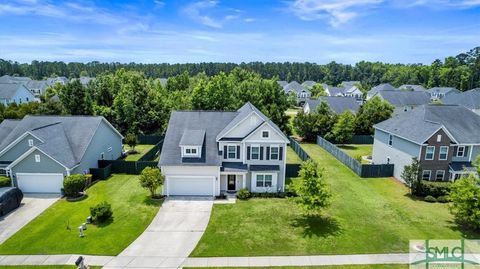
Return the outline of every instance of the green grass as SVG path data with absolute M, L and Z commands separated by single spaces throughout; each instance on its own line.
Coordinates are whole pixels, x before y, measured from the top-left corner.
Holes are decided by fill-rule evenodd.
M 148 192 L 140 187 L 137 176 L 127 175 L 114 175 L 107 180 L 98 182 L 87 190 L 88 198 L 77 202 L 69 202 L 63 199 L 58 201 L 5 242 L 0 245 L 0 254 L 73 254 L 71 253 L 98 255 L 117 255 L 139 236 L 148 226 L 159 209 L 160 203 L 148 198 Z M 111 202 L 113 214 L 113 221 L 99 226 L 89 225 L 84 238 L 79 238 L 78 226 L 85 221 L 86 217 L 90 215 L 89 208 L 103 201 Z M 71 227 L 69 231 L 66 226 Z
M 204 235 L 191 256 L 246 256 L 291 255 L 345 254 L 388 253 L 403 253 L 408 252 L 409 239 L 443 239 L 478 238 L 479 234 L 470 233 L 461 229 L 455 224 L 446 204 L 433 204 L 411 199 L 408 194 L 408 190 L 404 185 L 392 178 L 362 179 L 332 156 L 315 144 L 302 144 L 303 148 L 325 169 L 324 173 L 334 195 L 331 207 L 326 210 L 322 217 L 303 217 L 294 202 L 288 199 L 252 199 L 248 201 L 239 201 L 235 204 L 223 205 L 214 205 L 210 222 Z
M 151 145 L 141 144 L 135 146 L 135 151 L 139 152 L 135 154 L 130 154 L 126 156 L 125 161 L 137 161 L 147 152 L 155 146 L 156 145 Z M 125 150 L 126 149 L 130 149 L 131 148 L 127 145 L 124 145 Z
M 367 145 L 353 144 L 350 144 L 346 145 L 337 145 L 337 146 L 350 156 L 354 158 L 358 156 L 371 156 L 372 154 L 373 149 L 373 145 Z M 363 158 L 361 163 L 368 164 L 369 162 L 365 160 L 364 161 Z
M 44 269 L 42 268 L 49 269 L 74 269 L 78 268 L 76 266 L 62 265 L 45 265 L 37 266 L 27 265 L 23 265 L 21 266 L 0 266 L 0 269 Z M 102 267 L 98 266 L 90 266 L 90 269 L 99 269 Z
M 292 164 L 301 164 L 302 162 L 302 160 L 300 158 L 291 147 L 288 146 L 287 149 L 287 163 Z
M 286 266 L 264 267 L 249 267 L 254 268 L 260 269 L 264 268 L 287 269 L 340 269 L 338 268 L 347 269 L 403 269 L 407 269 L 409 266 L 405 264 L 369 264 L 365 265 L 336 265 L 314 266 Z M 246 267 L 210 267 L 209 269 L 215 268 L 220 269 L 243 269 Z M 182 268 L 195 269 L 200 269 L 205 267 L 184 267 Z

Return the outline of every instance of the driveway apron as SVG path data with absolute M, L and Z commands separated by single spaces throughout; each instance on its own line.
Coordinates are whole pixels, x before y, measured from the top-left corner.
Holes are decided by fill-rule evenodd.
M 204 232 L 208 224 L 212 208 L 213 202 L 212 198 L 206 197 L 170 197 L 165 200 L 157 215 L 143 234 L 119 255 L 106 264 L 104 268 L 176 268 L 180 267 L 198 243 Z

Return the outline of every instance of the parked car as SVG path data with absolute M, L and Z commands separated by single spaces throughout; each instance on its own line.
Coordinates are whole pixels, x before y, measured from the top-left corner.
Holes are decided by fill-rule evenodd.
M 5 188 L 0 188 L 0 216 L 6 215 L 7 214 L 20 206 L 21 202 L 23 198 L 23 194 L 21 190 L 15 187 L 3 187 Z

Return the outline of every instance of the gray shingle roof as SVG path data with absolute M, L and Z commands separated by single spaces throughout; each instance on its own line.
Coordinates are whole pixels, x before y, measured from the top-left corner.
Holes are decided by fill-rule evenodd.
M 355 84 L 360 84 L 360 81 L 343 81 L 341 84 L 343 87 L 348 89 L 353 87 L 357 85 Z
M 450 87 L 435 87 L 427 90 L 427 92 L 429 92 L 432 96 L 435 93 L 440 94 L 444 94 L 444 95 L 451 92 L 457 93 L 461 93 L 460 92 L 458 89 Z
M 328 86 L 326 89 L 328 89 L 328 91 L 330 94 L 330 96 L 341 96 L 345 94 L 345 88 L 339 87 Z
M 393 91 L 397 90 L 399 90 L 391 85 L 392 84 L 387 83 L 383 83 L 385 84 L 381 84 L 374 87 L 369 91 L 368 90 L 368 95 L 371 96 L 372 96 L 378 92 L 380 91 L 387 90 Z
M 389 90 L 382 90 L 377 92 L 376 96 L 381 96 L 385 100 L 395 106 L 411 106 L 428 104 L 430 102 L 430 98 L 429 94 L 425 92 L 415 91 L 401 91 L 397 90 L 393 91 Z
M 332 111 L 338 114 L 342 114 L 344 111 L 348 110 L 354 113 L 357 113 L 360 107 L 359 103 L 358 103 L 354 97 L 345 97 L 323 96 L 316 100 L 308 100 L 306 101 L 310 107 L 310 111 L 315 111 L 318 105 L 323 101 L 327 103 Z
M 67 167 L 72 168 L 81 161 L 90 143 L 92 138 L 101 122 L 105 118 L 101 117 L 79 116 L 26 116 L 14 126 L 13 130 L 3 139 L 0 145 L 0 150 L 2 150 L 19 137 L 28 131 L 39 138 L 44 142 L 37 147 Z M 0 136 L 3 132 L 3 128 L 9 128 L 14 125 L 10 122 L 5 123 L 0 124 Z
M 27 82 L 31 80 L 29 77 L 21 77 L 5 75 L 0 77 L 0 83 L 23 83 Z
M 0 83 L 0 99 L 9 99 L 13 98 L 18 90 L 23 87 L 24 88 L 27 90 L 28 90 L 23 84 L 19 83 Z
M 219 156 L 217 142 L 223 136 L 233 127 L 249 115 L 254 112 L 259 115 L 263 122 L 258 122 L 259 126 L 265 122 L 269 124 L 280 133 L 283 134 L 281 130 L 276 125 L 251 103 L 248 102 L 235 112 L 209 111 L 176 111 L 172 112 L 165 137 L 159 164 L 162 165 L 200 165 L 221 166 L 222 156 Z M 187 163 L 181 157 L 181 151 L 179 147 L 183 136 L 186 130 L 205 130 L 205 136 L 202 153 L 202 158 L 193 160 Z
M 308 81 L 304 81 L 301 85 L 304 87 L 308 88 L 312 88 L 316 83 L 317 82 L 310 80 L 306 80 Z
M 297 93 L 301 93 L 303 91 L 310 93 L 310 91 L 303 86 L 298 83 L 299 82 L 293 81 L 288 84 L 284 86 L 284 91 L 287 93 L 291 91 L 293 91 Z
M 476 88 L 462 93 L 456 94 L 447 94 L 443 99 L 443 103 L 446 104 L 455 104 L 464 106 L 470 109 L 480 109 L 480 88 Z
M 20 120 L 6 119 L 0 123 L 0 141 L 4 141 L 6 138 L 15 128 L 20 122 Z
M 399 87 L 400 90 L 419 91 L 425 91 L 426 89 L 421 85 L 408 84 L 404 84 Z
M 204 142 L 205 134 L 205 130 L 201 129 L 203 130 L 185 130 L 179 143 L 180 146 L 202 146 Z
M 377 124 L 374 127 L 407 139 L 419 144 L 421 144 L 428 140 L 434 132 L 443 127 L 449 132 L 458 143 L 463 144 L 480 144 L 480 116 L 462 106 L 452 105 L 424 105 Z

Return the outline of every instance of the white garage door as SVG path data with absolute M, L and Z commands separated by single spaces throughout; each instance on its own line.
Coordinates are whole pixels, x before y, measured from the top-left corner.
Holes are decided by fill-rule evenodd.
M 209 196 L 213 196 L 214 190 L 214 177 L 168 177 L 168 195 L 190 195 Z
M 38 174 L 28 173 L 16 173 L 18 186 L 23 192 L 30 193 L 60 193 L 63 186 L 63 174 L 48 174 L 42 173 Z

